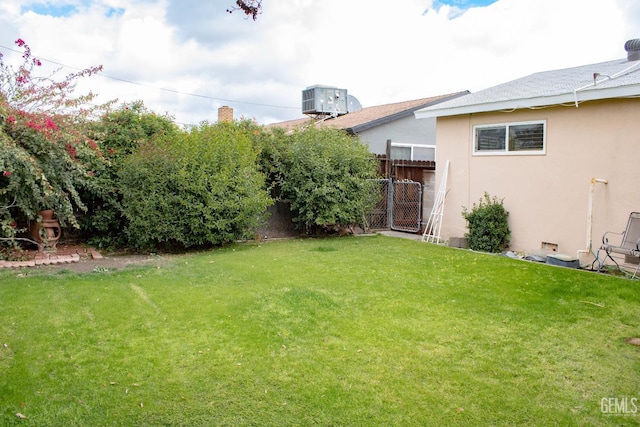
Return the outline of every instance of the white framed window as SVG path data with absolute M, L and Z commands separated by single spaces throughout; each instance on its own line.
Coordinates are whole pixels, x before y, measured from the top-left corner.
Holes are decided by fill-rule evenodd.
M 483 125 L 477 125 L 473 127 L 473 155 L 542 155 L 546 153 L 546 121 L 536 121 Z
M 391 159 L 412 160 L 435 161 L 435 145 L 406 144 L 398 143 L 391 143 Z

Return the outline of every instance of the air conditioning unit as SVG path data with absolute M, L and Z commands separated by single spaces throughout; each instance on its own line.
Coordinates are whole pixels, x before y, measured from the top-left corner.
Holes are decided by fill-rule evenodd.
M 303 114 L 316 115 L 333 115 L 335 116 L 345 114 L 348 112 L 347 90 L 326 86 L 316 85 L 308 88 L 302 91 L 302 110 Z

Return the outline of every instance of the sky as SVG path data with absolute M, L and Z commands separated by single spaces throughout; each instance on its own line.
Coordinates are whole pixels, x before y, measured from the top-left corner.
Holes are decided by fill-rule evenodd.
M 103 65 L 103 73 L 80 81 L 76 93 L 95 92 L 99 101 L 118 100 L 118 104 L 142 100 L 147 108 L 160 114 L 169 113 L 178 124 L 195 125 L 203 121 L 216 122 L 218 108 L 224 105 L 233 107 L 236 118 L 248 118 L 263 124 L 301 118 L 301 93 L 307 87 L 320 84 L 347 90 L 364 107 L 411 100 L 468 90 L 473 92 L 537 72 L 625 58 L 624 42 L 640 36 L 640 0 L 363 0 L 263 0 L 263 13 L 254 21 L 237 12 L 230 14 L 225 11 L 234 5 L 234 0 L 1 0 L 0 5 L 0 50 L 8 64 L 21 58 L 14 41 L 21 37 L 31 48 L 34 55 L 43 61 L 42 73 L 57 69 L 60 77 L 90 66 Z

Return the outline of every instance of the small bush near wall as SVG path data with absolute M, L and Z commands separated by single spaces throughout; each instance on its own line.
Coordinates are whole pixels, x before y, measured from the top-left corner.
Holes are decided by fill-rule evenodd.
M 462 216 L 466 219 L 469 232 L 465 234 L 471 249 L 488 252 L 500 252 L 508 247 L 510 238 L 510 232 L 508 224 L 508 214 L 503 205 L 503 199 L 499 199 L 491 196 L 485 192 L 484 197 L 480 199 L 478 203 L 474 203 L 471 209 L 463 208 Z

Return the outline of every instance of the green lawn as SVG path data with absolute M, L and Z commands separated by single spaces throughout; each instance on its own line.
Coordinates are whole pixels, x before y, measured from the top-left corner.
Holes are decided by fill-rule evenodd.
M 303 425 L 334 426 L 552 426 L 637 425 L 640 421 L 640 373 L 640 347 L 627 344 L 624 338 L 640 336 L 640 282 L 449 248 L 404 239 L 376 237 L 295 240 L 240 245 L 172 258 L 165 266 L 79 274 L 38 270 L 0 271 L 0 425 L 41 426 L 198 426 L 237 425 L 274 426 Z

